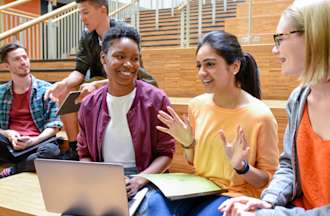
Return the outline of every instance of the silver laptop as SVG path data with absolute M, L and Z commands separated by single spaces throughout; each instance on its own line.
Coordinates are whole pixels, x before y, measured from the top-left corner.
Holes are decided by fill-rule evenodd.
M 47 159 L 36 159 L 35 162 L 36 171 L 38 176 L 43 198 L 45 203 L 46 209 L 51 212 L 55 212 L 70 215 L 100 215 L 123 216 L 133 215 L 142 201 L 147 191 L 147 188 L 141 190 L 128 202 L 125 184 L 123 166 L 106 163 L 55 160 Z

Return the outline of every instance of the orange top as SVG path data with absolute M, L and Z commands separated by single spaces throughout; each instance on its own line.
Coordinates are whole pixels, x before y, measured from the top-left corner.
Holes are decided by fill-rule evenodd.
M 203 94 L 192 99 L 189 106 L 189 116 L 191 125 L 194 130 L 194 136 L 196 142 L 193 161 L 196 175 L 205 177 L 212 181 L 216 184 L 227 188 L 229 193 L 225 194 L 230 196 L 245 195 L 259 197 L 262 188 L 256 188 L 244 180 L 244 178 L 236 173 L 230 163 L 225 152 L 223 142 L 219 136 L 219 130 L 223 129 L 226 137 L 229 142 L 235 139 L 237 132 L 237 126 L 240 125 L 244 131 L 245 137 L 249 146 L 249 152 L 248 161 L 250 165 L 268 174 L 270 180 L 274 172 L 278 166 L 278 157 L 279 153 L 278 146 L 277 123 L 270 109 L 260 100 L 256 100 L 243 107 L 232 109 L 223 108 L 215 104 L 213 100 L 213 94 Z
M 297 139 L 297 149 L 299 168 L 300 175 L 303 195 L 293 202 L 295 205 L 308 209 L 316 208 L 330 203 L 330 164 L 329 160 L 330 154 L 330 140 L 322 140 L 314 131 L 311 125 L 308 113 L 308 107 L 306 104 L 304 111 L 302 119 L 298 130 Z

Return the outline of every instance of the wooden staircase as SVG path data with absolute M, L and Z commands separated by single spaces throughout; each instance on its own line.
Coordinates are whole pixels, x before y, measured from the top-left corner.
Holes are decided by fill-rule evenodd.
M 180 11 L 176 11 L 172 17 L 170 9 L 163 9 L 159 11 L 159 28 L 157 31 L 155 28 L 155 10 L 146 10 L 140 12 L 140 30 L 142 41 L 142 47 L 145 48 L 176 47 L 180 46 Z M 211 1 L 209 0 L 203 5 L 202 30 L 202 34 L 214 30 L 224 30 L 224 20 L 228 18 L 233 18 L 236 16 L 236 12 L 237 4 L 245 1 L 241 0 L 234 2 L 233 0 L 229 0 L 227 6 L 227 10 L 225 13 L 224 10 L 222 1 L 217 0 L 216 9 L 216 17 L 215 24 L 212 23 L 212 8 Z M 198 37 L 198 1 L 195 0 L 191 2 L 190 9 L 190 45 L 194 47 L 197 43 Z
M 143 59 L 145 68 L 153 75 L 154 75 L 160 86 L 168 95 L 176 111 L 181 114 L 186 113 L 189 100 L 204 91 L 203 87 L 197 77 L 195 67 L 195 45 L 197 41 L 197 6 L 194 1 L 191 6 L 191 29 L 190 33 L 191 39 L 190 44 L 193 48 L 179 48 L 180 42 L 180 15 L 177 11 L 172 18 L 170 10 L 160 10 L 159 30 L 155 31 L 154 22 L 155 11 L 145 11 L 141 12 L 140 24 L 140 30 L 142 37 Z M 260 70 L 260 74 L 263 98 L 274 114 L 279 124 L 279 143 L 281 149 L 283 136 L 287 121 L 285 106 L 285 102 L 293 88 L 298 85 L 297 79 L 282 76 L 280 63 L 276 57 L 272 55 L 271 50 L 273 46 L 272 35 L 275 30 L 280 14 L 293 0 L 254 0 L 254 27 L 253 34 L 261 36 L 261 42 L 257 45 L 243 45 L 243 50 L 249 52 L 255 57 Z M 217 4 L 217 15 L 216 24 L 212 26 L 211 13 L 211 9 L 208 0 L 203 10 L 203 33 L 213 30 L 225 30 L 234 33 L 239 37 L 246 33 L 247 7 L 247 3 L 243 3 L 237 4 L 231 1 L 228 2 L 228 11 L 224 14 L 221 2 Z M 32 60 L 32 73 L 39 78 L 52 82 L 61 80 L 71 72 L 74 68 L 74 59 L 67 59 L 69 60 L 39 61 Z M 177 152 L 171 167 L 171 171 L 190 172 L 192 171 L 191 167 L 185 163 L 182 154 L 182 148 L 177 144 Z M 9 73 L 2 69 L 0 64 L 0 82 L 4 82 L 9 79 Z

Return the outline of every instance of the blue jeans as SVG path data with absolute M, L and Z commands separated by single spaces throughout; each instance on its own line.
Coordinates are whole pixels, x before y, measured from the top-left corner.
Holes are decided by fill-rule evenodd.
M 142 207 L 143 211 L 139 211 L 142 215 L 155 216 L 153 215 L 162 216 L 203 216 L 201 215 L 210 216 L 222 216 L 222 212 L 218 211 L 218 207 L 226 200 L 231 197 L 212 195 L 208 196 L 204 196 L 193 198 L 184 199 L 173 201 L 168 200 L 163 194 L 156 189 L 150 189 L 149 187 L 149 191 L 146 196 L 140 208 Z
M 25 172 L 34 172 L 35 170 L 34 161 L 37 157 L 38 158 L 59 159 L 58 158 L 60 154 L 60 150 L 58 144 L 55 142 L 47 142 L 45 141 L 41 143 L 35 151 L 28 153 L 16 158 L 9 152 L 6 146 L 10 144 L 8 139 L 1 135 L 0 134 L 0 164 L 2 163 L 1 162 L 8 163 L 15 163 L 16 173 Z

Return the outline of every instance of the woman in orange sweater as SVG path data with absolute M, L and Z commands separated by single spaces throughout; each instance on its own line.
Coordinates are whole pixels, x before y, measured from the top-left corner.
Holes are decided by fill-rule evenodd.
M 158 118 L 168 127 L 158 127 L 159 130 L 169 134 L 181 143 L 184 150 L 186 159 L 194 166 L 196 175 L 206 177 L 215 183 L 228 189 L 228 193 L 215 196 L 209 196 L 182 200 L 171 202 L 160 194 L 156 194 L 150 197 L 148 215 L 184 215 L 222 215 L 217 209 L 218 205 L 230 197 L 244 194 L 257 197 L 262 189 L 269 181 L 278 164 L 278 150 L 277 123 L 270 109 L 260 100 L 261 96 L 257 66 L 252 56 L 243 52 L 236 37 L 223 31 L 214 31 L 205 35 L 199 43 L 197 48 L 196 63 L 198 75 L 207 92 L 192 99 L 188 109 L 189 121 L 183 122 L 173 110 L 168 106 L 169 114 L 160 111 Z

